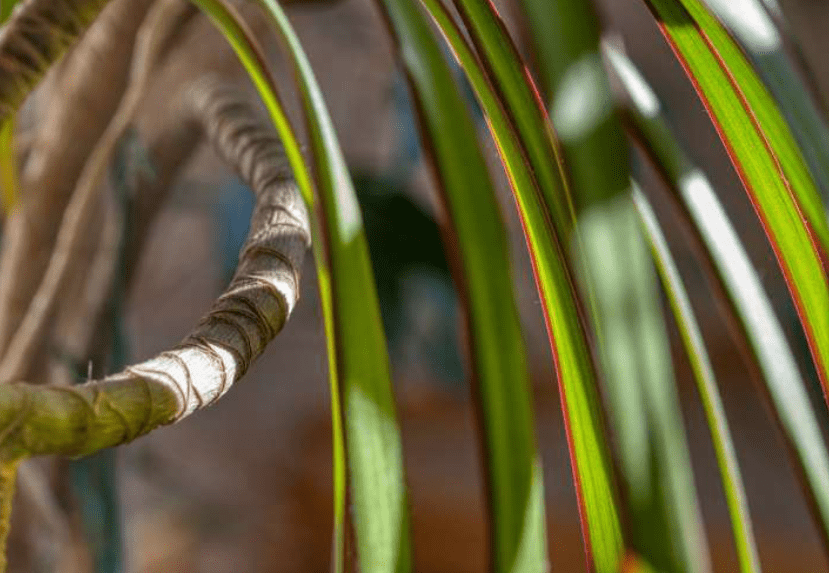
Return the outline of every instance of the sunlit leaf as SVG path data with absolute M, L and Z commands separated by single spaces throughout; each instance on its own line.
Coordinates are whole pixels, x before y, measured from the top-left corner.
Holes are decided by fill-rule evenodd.
M 762 0 L 704 0 L 708 5 L 733 34 L 745 51 L 769 90 L 774 96 L 775 102 L 784 116 L 796 139 L 821 194 L 824 204 L 829 200 L 829 129 L 808 87 L 786 52 L 784 44 L 784 31 L 780 31 L 762 4 Z
M 577 494 L 583 518 L 583 533 L 589 558 L 598 572 L 617 572 L 622 551 L 621 526 L 597 391 L 594 368 L 579 316 L 571 281 L 564 257 L 558 246 L 551 220 L 547 217 L 536 182 L 525 155 L 525 141 L 518 137 L 479 61 L 442 4 L 437 0 L 421 0 L 444 35 L 465 72 L 487 118 L 490 130 L 498 146 L 511 183 L 522 219 L 546 318 L 565 415 L 565 422 Z M 540 137 L 547 137 L 544 119 L 534 126 Z M 501 38 L 497 35 L 486 39 L 497 43 Z M 553 181 L 560 193 L 561 182 Z M 513 57 L 507 51 L 506 58 Z
M 408 512 L 403 473 L 402 449 L 394 406 L 387 353 L 361 217 L 350 178 L 317 84 L 303 51 L 283 11 L 276 2 L 262 0 L 262 4 L 285 44 L 296 75 L 311 142 L 311 162 L 306 165 L 293 129 L 287 119 L 264 61 L 233 13 L 218 0 L 195 0 L 223 31 L 236 50 L 258 89 L 282 139 L 296 179 L 311 211 L 319 215 L 312 224 L 320 292 L 325 318 L 331 368 L 335 464 L 335 519 L 334 568 L 343 566 L 342 542 L 344 533 L 345 493 L 342 473 L 344 468 L 343 451 L 347 444 L 349 481 L 352 496 L 358 556 L 364 572 L 405 572 L 411 569 Z M 318 199 L 319 211 L 313 209 Z
M 575 269 L 584 264 L 583 283 L 595 302 L 594 323 L 602 359 L 605 389 L 630 518 L 628 545 L 659 568 L 669 571 L 706 571 L 710 567 L 677 397 L 669 350 L 665 342 L 665 328 L 650 256 L 631 200 L 627 144 L 614 108 L 608 80 L 600 58 L 597 20 L 589 3 L 578 0 L 524 0 L 545 82 L 548 87 L 552 119 L 560 138 L 578 209 Z
M 613 109 L 613 102 L 598 48 L 598 23 L 591 2 L 579 0 L 522 0 L 533 34 L 532 38 L 540 65 L 539 74 L 556 131 L 562 145 L 562 150 L 579 206 L 587 203 L 586 197 L 605 198 L 626 191 L 629 185 L 629 156 L 623 134 Z M 601 168 L 595 162 L 597 157 L 602 157 Z M 606 153 L 611 148 L 615 153 Z
M 402 61 L 409 77 L 424 129 L 421 139 L 434 166 L 451 222 L 449 256 L 456 256 L 456 283 L 466 306 L 473 381 L 480 405 L 492 525 L 492 548 L 493 570 L 498 572 L 541 571 L 546 569 L 546 544 L 540 464 L 535 447 L 529 379 L 522 334 L 515 306 L 506 236 L 486 166 L 476 141 L 476 130 L 462 97 L 424 16 L 416 5 L 406 0 L 384 0 L 382 4 L 392 27 Z
M 597 320 L 607 392 L 621 467 L 626 487 L 628 513 L 630 517 L 630 543 L 633 549 L 661 571 L 709 571 L 710 565 L 674 381 L 655 275 L 648 248 L 640 229 L 638 217 L 630 195 L 624 195 L 590 208 L 578 221 L 582 240 L 580 253 L 587 265 L 587 276 L 593 287 L 597 302 Z
M 824 208 L 792 136 L 773 101 L 740 51 L 722 27 L 698 0 L 646 0 L 656 16 L 661 29 L 694 84 L 726 147 L 771 243 L 800 317 L 825 394 L 829 380 L 829 290 L 820 255 L 826 252 L 829 236 Z
M 791 446 L 814 501 L 824 539 L 829 528 L 829 459 L 817 419 L 794 356 L 761 281 L 724 209 L 704 174 L 694 166 L 677 143 L 677 139 L 662 116 L 660 103 L 650 88 L 630 62 L 617 52 L 611 59 L 633 103 L 632 124 L 654 162 L 671 186 L 676 202 L 684 213 L 684 217 L 693 222 L 697 240 L 710 255 L 713 275 L 727 293 L 764 376 L 764 381 L 785 435 Z

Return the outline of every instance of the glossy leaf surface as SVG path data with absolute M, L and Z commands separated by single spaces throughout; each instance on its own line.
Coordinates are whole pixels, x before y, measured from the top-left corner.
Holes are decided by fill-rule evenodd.
M 756 358 L 778 419 L 794 453 L 817 510 L 819 525 L 826 540 L 829 529 L 829 459 L 818 422 L 796 360 L 762 282 L 721 203 L 705 175 L 691 163 L 662 115 L 661 105 L 655 94 L 631 63 L 618 54 L 612 60 L 633 103 L 632 124 L 644 147 L 671 186 L 676 202 L 696 230 L 697 240 L 709 254 L 714 277 L 728 295 L 736 315 Z
M 829 289 L 820 256 L 825 251 L 829 235 L 825 213 L 807 169 L 788 129 L 773 101 L 737 47 L 719 23 L 698 0 L 647 0 L 658 19 L 660 27 L 686 70 L 715 124 L 772 245 L 801 319 L 825 394 L 829 373 Z

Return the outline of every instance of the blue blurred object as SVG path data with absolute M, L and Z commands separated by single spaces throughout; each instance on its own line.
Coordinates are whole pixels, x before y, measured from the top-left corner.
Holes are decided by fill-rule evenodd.
M 229 283 L 238 263 L 240 251 L 246 239 L 250 223 L 250 218 L 254 208 L 254 193 L 238 179 L 234 177 L 219 195 L 217 202 L 213 205 L 212 213 L 215 235 L 215 251 L 219 262 L 222 285 Z

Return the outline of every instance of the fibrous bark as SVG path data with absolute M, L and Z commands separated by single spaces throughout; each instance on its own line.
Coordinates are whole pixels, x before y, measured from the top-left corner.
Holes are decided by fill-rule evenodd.
M 271 127 L 233 90 L 211 77 L 194 86 L 190 98 L 194 115 L 201 120 L 208 137 L 256 194 L 257 198 L 249 232 L 234 279 L 199 325 L 175 348 L 107 378 L 74 387 L 42 386 L 14 383 L 0 386 L 0 455 L 7 460 L 42 454 L 83 455 L 134 439 L 160 425 L 172 423 L 218 400 L 245 372 L 283 326 L 297 301 L 300 264 L 311 241 L 307 214 L 295 184 L 289 178 L 280 143 Z

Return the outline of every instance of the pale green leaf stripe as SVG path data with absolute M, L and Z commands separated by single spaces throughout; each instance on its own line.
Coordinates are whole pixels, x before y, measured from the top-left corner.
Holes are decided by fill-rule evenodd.
M 565 413 L 565 422 L 570 448 L 576 489 L 583 518 L 584 537 L 589 556 L 597 573 L 614 573 L 618 571 L 623 548 L 619 512 L 612 480 L 609 450 L 605 437 L 592 361 L 581 325 L 563 255 L 557 247 L 554 230 L 547 217 L 530 168 L 524 158 L 522 144 L 516 135 L 480 64 L 440 0 L 421 0 L 424 6 L 444 35 L 465 72 L 487 118 L 490 130 L 499 148 L 521 215 L 547 322 Z
M 756 115 L 758 121 L 791 184 L 791 188 L 809 222 L 813 227 L 823 249 L 829 251 L 829 228 L 823 203 L 808 166 L 788 124 L 772 96 L 739 48 L 726 31 L 699 0 L 684 0 L 686 8 L 697 22 L 742 91 L 748 104 Z M 776 59 L 772 51 L 776 47 L 779 51 L 781 40 L 772 23 L 761 7 L 751 0 L 741 0 L 718 12 L 727 17 L 738 8 L 743 25 L 735 29 L 748 42 L 747 46 L 758 51 L 762 57 L 754 60 L 765 64 L 763 69 L 770 73 L 772 81 L 795 80 L 791 68 L 786 75 L 784 57 L 779 52 Z M 780 94 L 788 109 L 796 117 L 808 112 L 808 106 L 796 109 L 797 104 L 808 98 L 804 86 L 778 84 Z M 810 119 L 818 119 L 807 132 L 821 138 L 818 130 L 824 123 L 814 114 Z M 710 1 L 711 7 L 724 8 L 722 0 Z M 825 159 L 827 141 L 824 139 L 816 145 L 823 147 L 823 155 Z M 733 17 L 728 19 L 733 25 L 737 22 Z M 810 109 L 816 114 L 813 104 Z
M 792 138 L 773 103 L 739 51 L 717 21 L 695 0 L 646 0 L 658 17 L 660 26 L 691 77 L 729 151 L 774 249 L 799 313 L 825 394 L 829 377 L 829 291 L 819 255 L 801 215 L 800 206 L 819 238 L 824 236 L 820 229 L 826 226 L 826 220 L 814 190 L 802 161 L 794 148 L 786 143 Z M 729 66 L 726 72 L 716 54 Z M 747 111 L 743 103 L 748 103 L 753 113 Z M 742 89 L 738 93 L 732 80 Z M 693 12 L 693 19 L 685 7 Z M 759 126 L 767 126 L 765 133 Z
M 358 554 L 362 570 L 368 572 L 407 572 L 411 568 L 407 506 L 403 475 L 401 443 L 393 406 L 388 361 L 361 219 L 352 187 L 328 117 L 306 59 L 281 9 L 275 2 L 264 3 L 278 31 L 287 41 L 290 60 L 296 70 L 312 144 L 313 172 L 308 169 L 293 129 L 288 121 L 265 63 L 236 18 L 219 0 L 193 0 L 212 18 L 234 47 L 260 93 L 281 137 L 297 183 L 314 214 L 315 190 L 320 194 L 322 229 L 316 217 L 312 217 L 312 229 L 319 284 L 328 340 L 332 398 L 342 410 L 348 447 Z M 344 514 L 344 482 L 341 474 L 335 476 L 335 567 L 342 565 L 341 543 Z M 335 471 L 342 471 L 342 440 L 335 427 Z M 335 408 L 334 423 L 338 422 L 340 413 Z
M 626 483 L 632 549 L 659 569 L 668 572 L 710 572 L 710 563 L 676 391 L 662 313 L 660 306 L 655 273 L 630 193 L 593 206 L 580 216 L 578 227 L 581 238 L 582 252 L 598 303 L 598 325 L 606 385 L 622 472 Z
M 784 49 L 783 35 L 771 18 L 760 0 L 742 0 L 735 2 L 728 0 L 705 0 L 708 5 L 728 27 L 746 51 L 766 85 L 774 96 L 776 103 L 793 132 L 820 192 L 825 206 L 829 198 L 829 131 L 814 99 L 799 73 L 792 64 Z
M 576 240 L 577 264 L 591 267 L 582 277 L 590 301 L 605 374 L 603 379 L 622 473 L 630 504 L 628 545 L 667 571 L 705 571 L 710 568 L 674 384 L 661 307 L 656 296 L 656 279 L 629 194 L 629 154 L 624 134 L 614 110 L 607 77 L 600 60 L 598 23 L 590 3 L 579 0 L 523 0 L 551 96 L 553 121 L 561 140 L 579 214 Z M 506 94 L 509 76 L 502 74 L 499 85 Z M 474 20 L 471 10 L 466 20 Z
M 320 90 L 306 56 L 283 10 L 275 0 L 260 0 L 288 49 L 302 99 L 325 228 L 326 251 L 331 269 L 331 286 L 334 322 L 346 448 L 354 507 L 354 519 L 361 570 L 365 572 L 405 572 L 411 570 L 410 530 L 404 477 L 402 445 L 396 414 L 385 338 L 382 328 L 372 269 L 355 191 Z
M 760 571 L 760 564 L 750 518 L 748 504 L 733 442 L 713 370 L 698 323 L 683 283 L 655 213 L 647 198 L 637 189 L 634 193 L 634 201 L 643 223 L 664 288 L 668 295 L 693 371 L 706 416 L 720 470 L 722 482 L 730 514 L 740 568 L 745 573 L 756 573 Z
M 494 192 L 476 137 L 475 127 L 427 20 L 416 4 L 408 0 L 382 0 L 421 115 L 424 145 L 434 164 L 449 216 L 451 237 L 457 242 L 449 245 L 450 253 L 455 255 L 462 280 L 458 280 L 458 289 L 466 304 L 472 371 L 481 413 L 491 518 L 492 570 L 498 573 L 538 572 L 547 570 L 546 542 L 541 475 L 535 444 L 529 378 L 521 329 L 514 302 L 507 240 Z
M 699 232 L 700 238 L 710 254 L 719 280 L 728 294 L 760 366 L 773 405 L 810 490 L 819 516 L 819 523 L 824 539 L 829 539 L 829 459 L 818 422 L 801 375 L 780 323 L 744 248 L 725 211 L 703 173 L 693 167 L 662 116 L 660 103 L 646 82 L 629 61 L 617 53 L 611 59 L 634 104 L 632 117 L 634 126 L 646 144 L 646 150 L 653 155 L 656 164 L 674 186 L 678 199 Z

